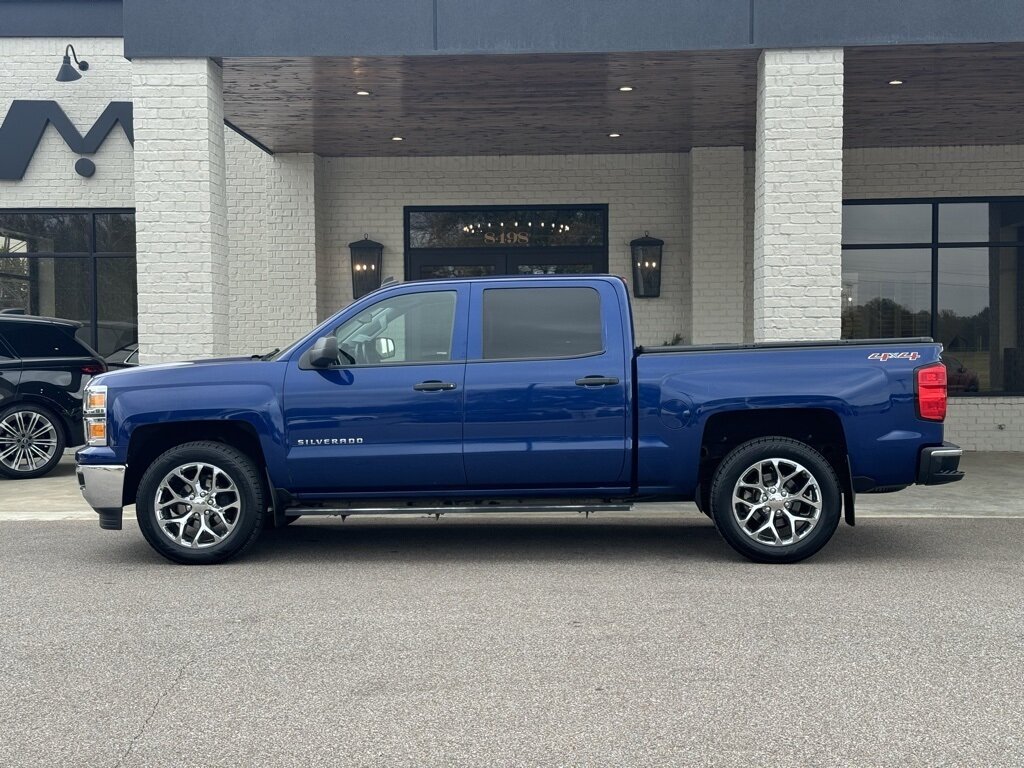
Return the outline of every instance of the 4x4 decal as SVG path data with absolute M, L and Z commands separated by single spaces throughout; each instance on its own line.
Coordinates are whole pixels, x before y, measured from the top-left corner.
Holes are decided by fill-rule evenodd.
M 869 354 L 867 359 L 872 360 L 878 360 L 884 362 L 896 359 L 904 359 L 914 361 L 920 359 L 921 355 L 917 351 L 909 352 L 878 352 Z

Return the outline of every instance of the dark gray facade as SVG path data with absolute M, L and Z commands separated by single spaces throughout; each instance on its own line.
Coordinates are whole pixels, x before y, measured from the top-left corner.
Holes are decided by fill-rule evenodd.
M 105 0 L 14 0 L 0 4 L 5 36 L 123 36 L 128 57 L 208 56 L 212 57 L 402 55 L 477 53 L 612 52 L 1024 41 L 1024 6 L 1017 0 L 703 0 L 566 0 L 380 0 L 372 3 L 323 0 Z

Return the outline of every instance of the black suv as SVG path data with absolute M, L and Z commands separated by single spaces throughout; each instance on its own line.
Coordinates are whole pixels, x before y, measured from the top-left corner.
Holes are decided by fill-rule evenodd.
M 82 325 L 72 321 L 40 317 L 0 314 L 0 476 L 17 479 L 40 477 L 53 469 L 60 460 L 65 447 L 84 443 L 82 411 L 83 390 L 90 377 L 108 369 L 102 358 L 74 335 Z

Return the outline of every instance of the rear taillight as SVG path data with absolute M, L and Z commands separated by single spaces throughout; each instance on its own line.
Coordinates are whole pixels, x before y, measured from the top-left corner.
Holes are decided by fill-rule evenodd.
M 81 373 L 88 375 L 95 375 L 106 372 L 107 368 L 104 363 L 94 362 L 95 363 L 86 364 L 81 367 Z
M 916 391 L 918 416 L 922 419 L 936 421 L 943 421 L 947 411 L 947 376 L 945 364 L 939 363 L 916 369 Z

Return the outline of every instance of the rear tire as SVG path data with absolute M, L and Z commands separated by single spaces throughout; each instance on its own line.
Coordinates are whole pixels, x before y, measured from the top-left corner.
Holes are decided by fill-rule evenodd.
M 0 411 L 0 476 L 12 479 L 28 479 L 40 477 L 52 471 L 62 457 L 66 444 L 66 439 L 59 419 L 46 408 L 26 403 L 18 403 Z
M 715 472 L 711 490 L 712 518 L 721 535 L 736 551 L 755 562 L 770 563 L 794 563 L 812 556 L 830 540 L 839 523 L 842 497 L 834 469 L 820 453 L 805 443 L 782 437 L 765 437 L 742 444 L 727 455 Z
M 179 445 L 161 454 L 142 475 L 137 494 L 137 518 L 144 537 L 155 550 L 168 559 L 181 564 L 212 564 L 224 562 L 241 554 L 253 544 L 263 529 L 268 514 L 259 470 L 249 457 L 233 447 L 213 441 L 199 441 Z

